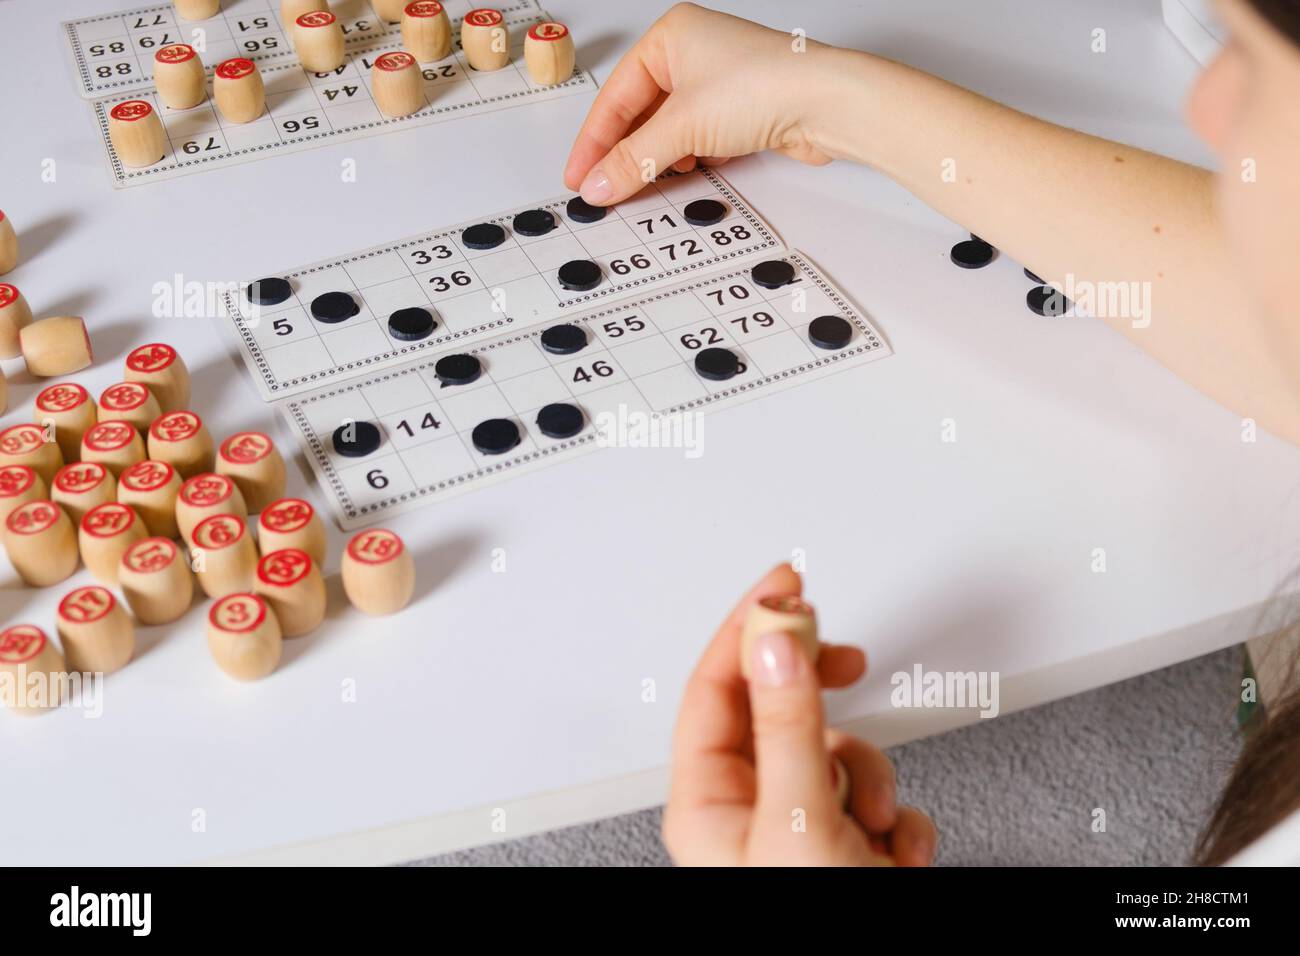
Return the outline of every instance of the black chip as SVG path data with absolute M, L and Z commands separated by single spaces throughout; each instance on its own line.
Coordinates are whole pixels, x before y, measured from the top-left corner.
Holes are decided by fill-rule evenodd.
M 501 225 L 487 223 L 481 223 L 466 228 L 462 233 L 462 241 L 465 246 L 471 249 L 480 250 L 492 249 L 503 243 L 506 238 L 506 231 Z
M 757 263 L 751 271 L 751 279 L 760 286 L 767 289 L 776 289 L 793 281 L 795 274 L 795 269 L 793 265 L 787 262 L 779 260 L 772 260 Z
M 589 260 L 572 260 L 563 264 L 558 271 L 558 278 L 561 285 L 564 289 L 572 291 L 589 291 L 599 285 L 602 277 L 599 265 Z
M 389 332 L 394 338 L 404 341 L 416 341 L 427 337 L 437 328 L 437 323 L 432 314 L 426 309 L 418 307 L 410 307 L 397 310 L 390 315 L 388 323 Z
M 808 330 L 809 339 L 812 344 L 822 349 L 835 350 L 842 348 L 849 344 L 852 337 L 852 327 L 849 322 L 840 316 L 834 315 L 826 315 L 815 318 L 810 324 Z
M 582 412 L 577 406 L 566 403 L 553 403 L 545 406 L 538 412 L 537 425 L 544 436 L 557 439 L 566 439 L 578 434 L 584 426 L 584 417 Z
M 566 355 L 578 352 L 588 344 L 588 340 L 585 330 L 580 326 L 568 324 L 563 324 L 547 328 L 541 335 L 541 344 L 546 351 L 556 354 Z
M 329 292 L 318 296 L 311 301 L 311 313 L 314 318 L 322 323 L 333 324 L 342 322 L 358 314 L 360 310 L 359 306 L 351 295 L 345 292 Z
M 735 353 L 723 348 L 713 347 L 704 349 L 696 354 L 694 361 L 696 371 L 704 378 L 717 381 L 726 380 L 736 375 L 739 370 L 739 360 Z
M 725 217 L 727 209 L 723 203 L 712 199 L 700 199 L 688 203 L 683 210 L 687 223 L 693 226 L 707 226 L 715 224 Z
M 588 203 L 578 195 L 569 200 L 566 207 L 566 213 L 571 220 L 581 223 L 593 223 L 602 220 L 607 214 L 607 207 L 594 206 Z
M 1072 304 L 1063 292 L 1059 292 L 1051 287 L 1044 285 L 1030 290 L 1025 298 L 1029 309 L 1039 316 L 1050 317 L 1061 316 L 1071 308 Z
M 995 250 L 992 246 L 982 240 L 972 239 L 955 244 L 950 251 L 951 262 L 964 269 L 975 269 L 982 268 L 992 262 Z
M 521 235 L 530 237 L 544 235 L 556 228 L 556 221 L 553 215 L 546 210 L 536 209 L 520 213 L 514 217 L 512 225 L 515 232 Z
M 380 448 L 381 441 L 381 432 L 377 426 L 367 421 L 358 421 L 341 425 L 333 432 L 332 440 L 335 451 L 342 456 L 352 458 L 360 458 L 371 454 Z
M 288 281 L 282 278 L 270 277 L 254 281 L 245 290 L 246 295 L 250 302 L 260 306 L 272 306 L 280 304 L 290 298 L 292 294 L 292 289 Z
M 518 427 L 513 421 L 506 419 L 489 419 L 474 427 L 471 437 L 474 445 L 481 453 L 492 455 L 504 453 L 520 443 L 520 435 Z
M 444 357 L 438 360 L 434 368 L 435 375 L 443 385 L 448 386 L 469 384 L 478 379 L 483 371 L 480 361 L 475 356 L 464 354 L 457 354 Z
M 1025 276 L 1033 282 L 1039 285 L 1046 285 L 1045 281 L 1027 268 L 1025 268 L 1024 271 Z

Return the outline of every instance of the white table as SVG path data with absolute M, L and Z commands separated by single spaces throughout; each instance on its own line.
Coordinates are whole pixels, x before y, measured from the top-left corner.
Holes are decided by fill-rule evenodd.
M 725 174 L 793 246 L 808 253 L 875 317 L 897 354 L 881 363 L 708 417 L 704 455 L 611 449 L 424 510 L 396 523 L 420 558 L 418 600 L 398 618 L 367 621 L 347 607 L 337 581 L 339 532 L 331 530 L 331 617 L 316 635 L 291 643 L 274 677 L 246 687 L 225 678 L 208 659 L 199 609 L 173 627 L 141 630 L 139 658 L 107 680 L 101 719 L 66 710 L 30 721 L 1 713 L 0 863 L 131 864 L 222 860 L 377 862 L 407 859 L 662 802 L 669 737 L 683 683 L 719 618 L 763 569 L 802 548 L 825 637 L 869 648 L 873 678 L 831 699 L 834 718 L 888 745 L 976 719 L 974 712 L 892 710 L 888 675 L 921 662 L 927 669 L 999 671 L 1002 712 L 1063 696 L 1242 641 L 1296 554 L 1300 517 L 1293 489 L 1300 453 L 1267 436 L 1243 445 L 1239 421 L 1094 321 L 1039 321 L 1024 309 L 1025 278 L 1009 259 L 972 274 L 951 267 L 946 251 L 963 233 L 872 172 L 843 164 L 817 170 L 768 156 L 729 165 Z M 22 230 L 25 260 L 11 276 L 38 312 L 86 315 L 100 361 L 77 379 L 95 392 L 119 378 L 126 351 L 153 338 L 177 344 L 195 372 L 195 402 L 218 434 L 247 426 L 286 431 L 257 397 L 222 330 L 207 320 L 151 319 L 152 284 L 173 278 L 238 281 L 559 193 L 562 160 L 588 105 L 586 97 L 403 132 L 122 191 L 111 189 L 85 105 L 76 97 L 56 22 L 116 8 L 114 0 L 12 0 L 0 7 L 0 30 L 12 39 L 0 67 L 6 106 L 0 204 Z M 904 59 L 1043 116 L 1196 161 L 1206 159 L 1179 118 L 1195 64 L 1163 26 L 1157 2 L 791 3 L 730 3 L 755 18 Z M 657 4 L 556 0 L 551 11 L 574 27 L 583 61 L 603 82 L 619 55 L 653 18 Z M 0 564 L 2 619 L 51 625 L 61 588 L 27 590 Z M 24 419 L 38 386 L 7 361 L 13 387 L 5 425 Z M 832 502 L 864 496 L 874 504 L 867 524 L 841 522 Z M 291 467 L 291 490 L 315 496 L 301 467 Z M 1090 52 L 1092 28 L 1108 30 L 1108 54 Z M 575 503 L 576 519 L 546 505 L 557 496 Z M 343 160 L 356 159 L 357 182 L 340 182 Z M 1107 573 L 1092 573 L 1094 548 L 1106 549 Z M 56 182 L 41 182 L 43 160 L 55 160 Z M 939 440 L 950 417 L 959 440 Z

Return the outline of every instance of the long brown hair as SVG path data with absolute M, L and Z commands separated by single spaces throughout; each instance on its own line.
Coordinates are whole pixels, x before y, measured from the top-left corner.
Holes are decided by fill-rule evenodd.
M 1300 45 L 1300 3 L 1295 0 L 1248 0 L 1253 7 L 1280 32 L 1287 36 Z
M 1300 689 L 1295 689 L 1281 698 L 1277 705 L 1268 709 L 1259 725 L 1251 730 L 1208 824 L 1199 839 L 1195 855 L 1197 864 L 1208 866 L 1220 865 L 1261 837 L 1274 826 L 1300 809 Z
M 1288 673 L 1279 700 L 1262 708 L 1246 727 L 1247 738 L 1210 819 L 1197 844 L 1194 861 L 1203 866 L 1220 865 L 1251 844 L 1283 820 L 1300 809 L 1300 684 L 1296 679 L 1300 672 L 1300 657 L 1280 664 L 1279 670 Z M 1252 7 L 1277 30 L 1300 47 L 1300 0 L 1248 0 Z M 1281 649 L 1295 646 L 1285 635 L 1274 637 Z M 1273 666 L 1273 661 L 1258 661 L 1259 665 Z

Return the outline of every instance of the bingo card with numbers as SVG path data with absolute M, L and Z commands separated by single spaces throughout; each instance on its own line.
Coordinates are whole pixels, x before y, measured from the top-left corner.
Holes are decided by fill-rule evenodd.
M 563 322 L 582 328 L 587 344 L 571 354 L 556 355 L 542 345 L 546 324 L 478 342 L 465 350 L 479 360 L 482 372 L 474 381 L 450 386 L 437 378 L 438 355 L 295 398 L 281 405 L 344 529 L 355 528 L 609 445 L 640 445 L 690 439 L 693 412 L 752 399 L 886 356 L 890 349 L 868 320 L 828 278 L 798 253 L 782 251 L 775 259 L 792 265 L 793 278 L 778 289 L 767 289 L 751 280 L 752 265 L 766 260 L 761 253 L 734 265 L 564 316 Z M 376 449 L 359 458 L 339 454 L 330 436 L 343 423 L 359 420 L 377 424 L 382 440 Z M 736 374 L 721 382 L 700 376 L 696 359 L 704 348 L 721 349 L 739 358 Z M 504 451 L 482 449 L 476 431 L 483 422 L 511 423 L 518 438 Z M 842 320 L 846 337 L 831 351 L 810 342 L 810 323 L 824 316 Z M 577 408 L 576 431 L 559 436 L 545 434 L 543 408 Z
M 566 196 L 278 274 L 290 283 L 291 293 L 283 303 L 251 310 L 248 296 L 225 295 L 225 314 L 237 333 L 244 358 L 264 398 L 277 398 L 455 345 L 464 345 L 510 326 L 527 327 L 586 305 L 721 264 L 758 250 L 776 250 L 782 246 L 772 229 L 712 170 L 661 179 L 593 224 L 574 222 L 565 214 Z M 390 333 L 387 322 L 394 311 L 411 305 L 430 309 L 438 323 L 429 336 L 418 341 L 401 340 Z M 593 260 L 604 274 L 597 288 L 584 292 L 565 291 L 557 277 L 558 268 L 568 260 Z M 338 291 L 354 299 L 358 313 L 334 325 L 312 320 L 311 303 L 316 297 Z M 478 223 L 503 224 L 507 240 L 489 250 L 468 249 L 462 238 L 463 230 Z M 508 228 L 517 214 L 534 208 L 551 212 L 555 227 L 541 236 L 526 237 Z M 683 215 L 687 203 L 708 198 L 724 205 L 726 217 L 709 227 L 690 226 Z
M 223 0 L 219 14 L 206 20 L 188 21 L 178 17 L 172 4 L 164 3 L 65 22 L 62 26 L 77 74 L 79 91 L 84 98 L 140 93 L 152 87 L 154 56 L 160 48 L 173 43 L 186 43 L 197 47 L 210 76 L 213 66 L 234 56 L 251 59 L 264 71 L 285 59 L 296 62 L 285 24 L 281 22 L 279 0 Z M 399 38 L 400 24 L 388 23 L 377 15 L 368 0 L 333 0 L 329 8 L 339 19 L 349 48 Z M 508 18 L 518 15 L 530 16 L 540 13 L 536 0 L 509 0 L 496 6 Z M 455 32 L 465 14 L 479 4 L 471 0 L 441 0 Z
M 222 117 L 209 97 L 191 109 L 175 110 L 164 105 L 153 88 L 150 68 L 157 49 L 170 43 L 187 42 L 194 26 L 186 21 L 180 31 L 170 7 L 160 7 L 65 25 L 70 31 L 81 77 L 105 81 L 95 91 L 113 90 L 90 103 L 103 151 L 115 188 L 130 187 L 341 142 L 502 109 L 532 105 L 596 90 L 596 80 L 579 65 L 568 80 L 548 87 L 535 83 L 527 71 L 522 52 L 527 28 L 552 18 L 531 1 L 503 7 L 510 36 L 510 62 L 500 70 L 481 72 L 470 68 L 457 42 L 445 59 L 421 64 L 426 105 L 410 115 L 392 118 L 381 113 L 371 94 L 371 71 L 376 57 L 402 47 L 398 28 L 376 19 L 365 2 L 333 5 L 349 32 L 343 66 L 324 74 L 306 71 L 289 48 L 269 0 L 245 0 L 208 21 L 204 62 L 208 71 L 232 54 L 257 63 L 266 89 L 266 112 L 251 123 L 234 123 Z M 109 134 L 109 115 L 115 106 L 134 99 L 150 102 L 163 123 L 167 146 L 160 161 L 134 169 L 122 163 Z M 448 11 L 471 8 L 468 0 L 457 0 Z M 264 32 L 241 36 L 242 28 L 258 29 L 265 25 Z M 99 75 L 106 70 L 112 75 L 122 71 L 122 82 Z M 120 55 L 116 60 L 95 64 L 96 57 Z M 137 22 L 150 28 L 142 33 L 135 29 Z M 223 31 L 232 35 L 214 40 Z
M 604 211 L 565 196 L 283 272 L 254 276 L 224 296 L 225 320 L 258 387 L 285 414 L 343 527 L 353 528 L 619 441 L 609 430 L 691 428 L 697 412 L 765 395 L 891 354 L 888 345 L 867 318 L 829 278 L 800 254 L 786 249 L 769 225 L 712 169 L 663 176 L 632 199 Z

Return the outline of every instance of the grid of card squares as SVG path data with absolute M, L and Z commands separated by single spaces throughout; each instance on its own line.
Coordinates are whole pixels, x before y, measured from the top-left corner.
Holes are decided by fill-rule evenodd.
M 551 19 L 544 11 L 533 10 L 506 20 L 511 36 L 511 61 L 505 68 L 490 72 L 472 71 L 458 45 L 442 60 L 421 64 L 427 105 L 409 116 L 385 117 L 371 95 L 371 69 L 377 56 L 400 47 L 400 40 L 388 37 L 349 49 L 343 67 L 326 74 L 305 71 L 295 57 L 261 65 L 267 106 L 264 116 L 250 123 L 232 123 L 222 118 L 210 98 L 188 110 L 171 110 L 161 102 L 151 87 L 126 95 L 97 100 L 91 104 L 115 187 L 123 188 L 359 138 L 594 91 L 596 80 L 579 66 L 569 80 L 552 86 L 537 85 L 528 73 L 523 60 L 524 36 L 531 25 Z M 162 160 L 148 167 L 128 168 L 120 161 L 109 135 L 108 115 L 116 104 L 132 99 L 149 100 L 162 120 L 168 145 Z
M 246 363 L 265 399 L 292 395 L 334 380 L 396 364 L 428 351 L 440 351 L 453 342 L 463 346 L 508 327 L 525 328 L 589 304 L 711 268 L 761 250 L 782 248 L 771 228 L 712 169 L 663 177 L 632 199 L 610 209 L 602 221 L 584 224 L 570 220 L 565 211 L 567 196 L 278 274 L 289 281 L 294 294 L 279 306 L 259 307 L 253 315 L 246 296 L 226 295 L 225 307 Z M 387 320 L 394 311 L 417 306 L 431 312 L 438 324 L 432 336 L 417 342 L 402 341 L 390 333 Z M 359 314 L 335 325 L 312 319 L 311 300 L 327 292 L 348 292 L 360 308 Z M 562 263 L 588 258 L 602 268 L 601 284 L 589 292 L 567 291 L 556 277 Z M 463 229 L 478 222 L 498 223 L 507 229 L 506 242 L 491 250 L 470 250 L 461 239 Z M 515 213 L 539 207 L 553 213 L 557 227 L 543 236 L 525 237 L 510 227 Z M 717 224 L 697 227 L 686 223 L 684 206 L 696 199 L 716 199 L 727 211 Z
M 206 20 L 188 21 L 179 17 L 171 3 L 141 7 L 115 13 L 63 22 L 63 28 L 77 74 L 79 91 L 84 98 L 148 90 L 152 85 L 154 56 L 161 47 L 180 42 L 197 47 L 210 75 L 214 65 L 232 57 L 250 58 L 264 70 L 286 58 L 294 58 L 287 25 L 281 22 L 279 0 L 223 0 L 219 14 Z M 329 8 L 339 19 L 348 46 L 364 45 L 398 35 L 401 25 L 387 23 L 377 15 L 368 0 L 333 0 Z M 510 0 L 496 7 L 507 17 L 535 15 L 541 12 L 536 0 Z M 479 4 L 474 0 L 444 0 L 443 4 L 455 30 L 465 14 Z
M 281 405 L 344 529 L 351 529 L 605 446 L 638 445 L 633 428 L 652 419 L 661 423 L 757 397 L 890 355 L 890 348 L 869 321 L 830 280 L 799 253 L 773 255 L 795 266 L 795 280 L 775 291 L 751 280 L 750 267 L 765 256 L 565 318 L 585 331 L 588 344 L 575 354 L 553 355 L 541 345 L 542 327 L 497 337 L 464 351 L 480 360 L 483 374 L 469 385 L 444 385 L 433 374 L 439 355 L 357 381 L 321 390 Z M 376 424 L 382 436 L 379 449 L 361 459 L 339 456 L 331 440 L 335 429 L 360 420 Z M 490 419 L 507 419 L 517 426 L 523 440 L 506 454 L 490 455 L 477 449 L 470 435 L 477 424 Z M 547 438 L 537 427 L 538 410 L 551 403 L 575 404 L 584 414 L 583 430 L 568 439 Z M 712 381 L 698 374 L 693 359 L 705 347 L 727 348 L 740 358 L 740 372 L 726 381 Z M 811 344 L 808 329 L 812 319 L 832 314 L 848 321 L 853 333 L 846 346 L 828 351 Z

